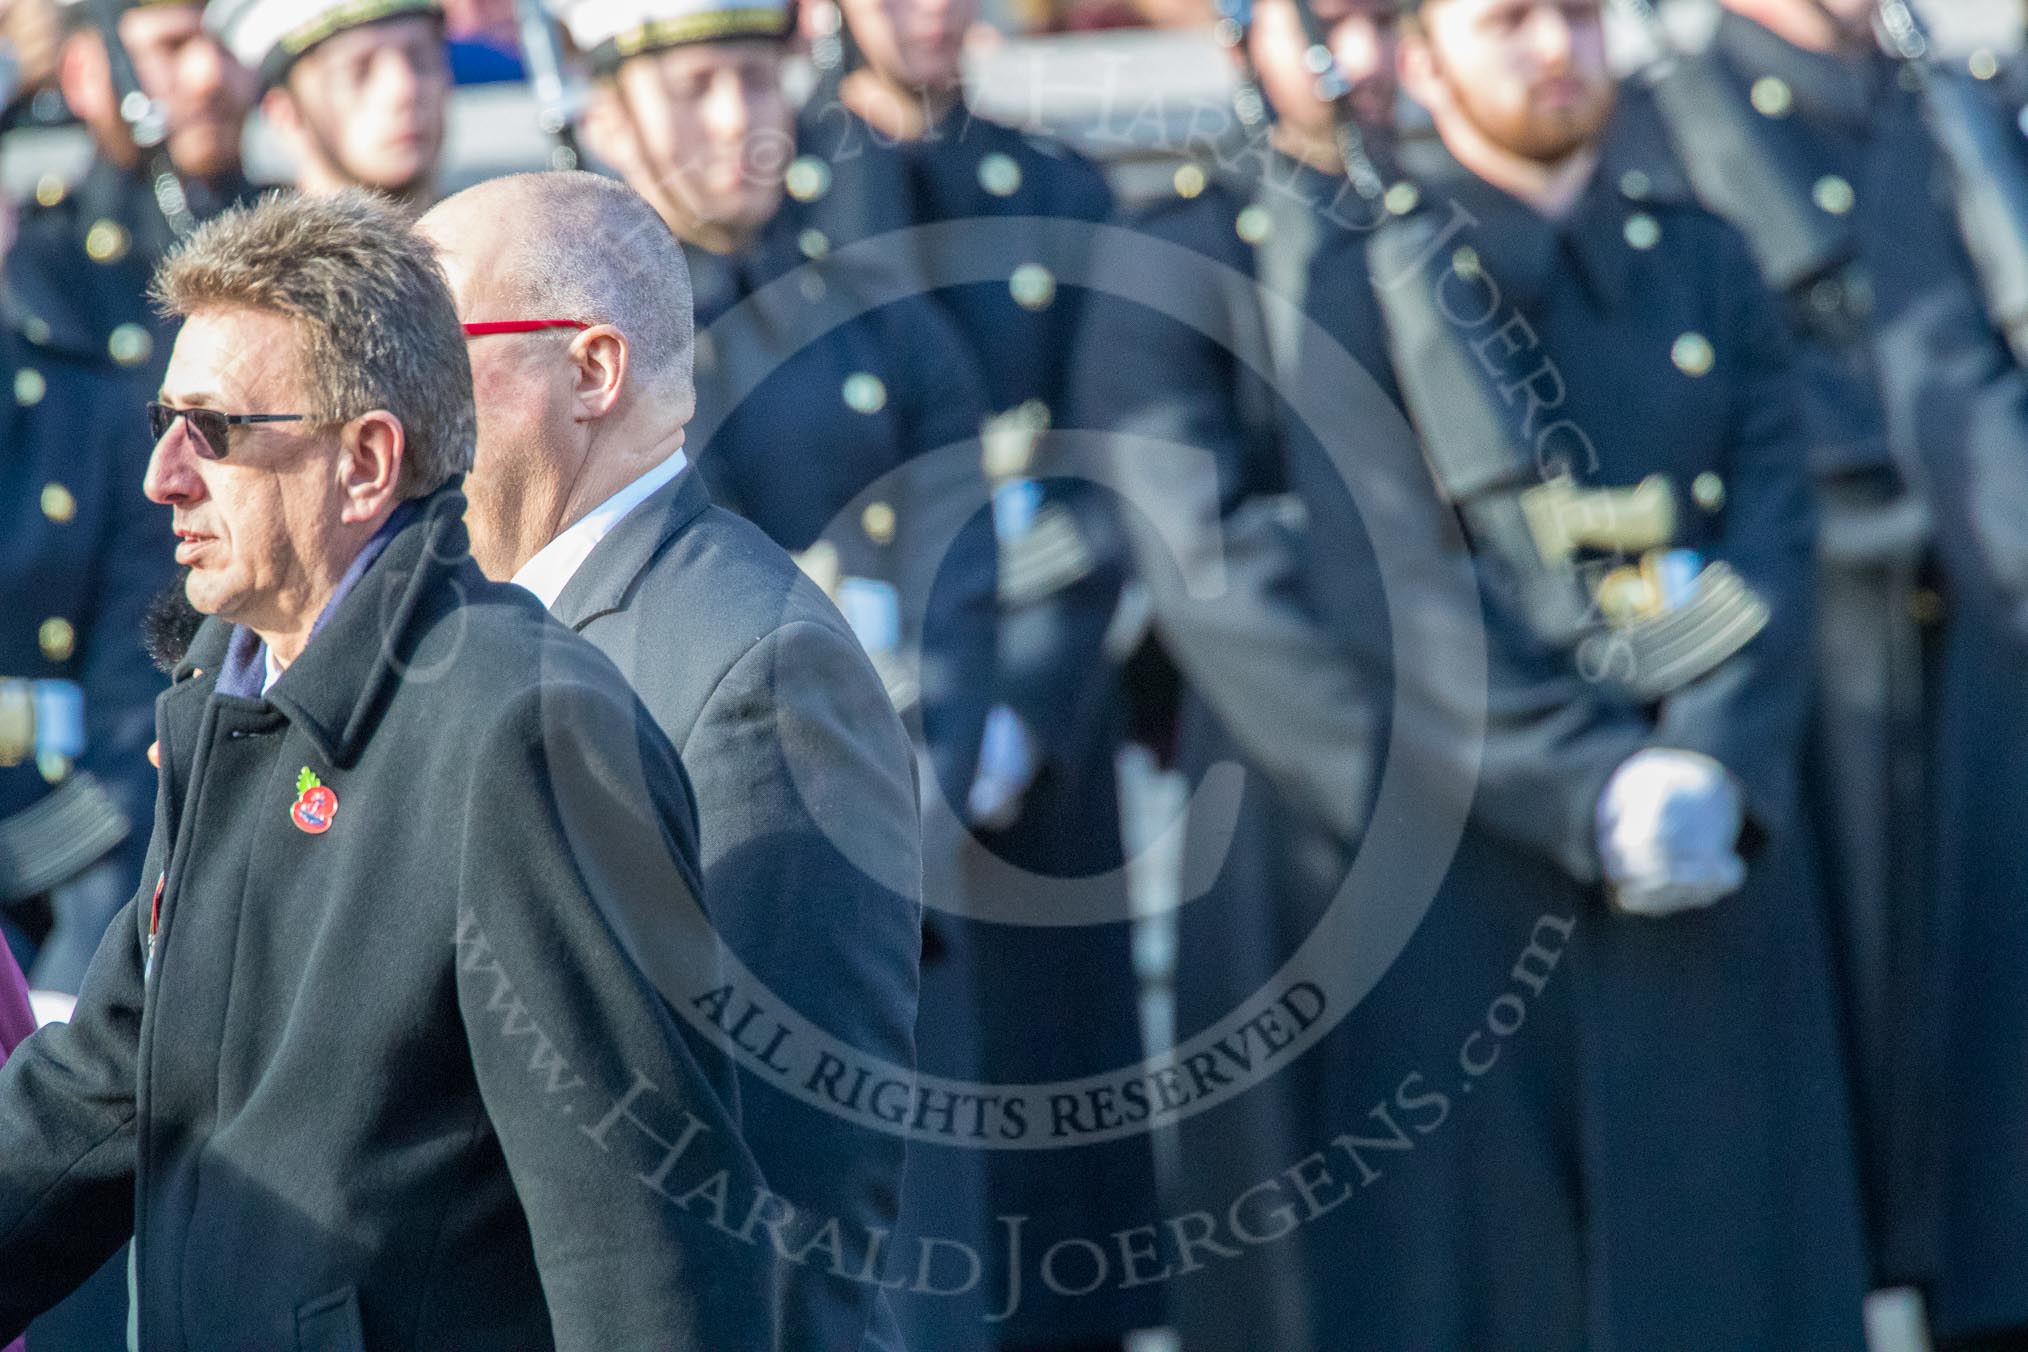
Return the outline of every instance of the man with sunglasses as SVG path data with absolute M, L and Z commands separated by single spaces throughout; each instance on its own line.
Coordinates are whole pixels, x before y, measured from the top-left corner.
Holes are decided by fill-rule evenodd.
M 360 186 L 398 199 L 420 209 L 435 198 L 452 83 L 439 0 L 213 0 L 205 11 L 205 24 L 260 81 L 262 112 L 292 153 L 298 190 L 317 195 Z
M 767 1348 L 775 1345 L 773 1250 L 710 1222 L 709 1194 L 745 1208 L 765 1185 L 736 1131 L 736 1085 L 720 1040 L 695 1030 L 657 987 L 709 991 L 718 981 L 717 948 L 699 901 L 695 807 L 676 755 L 609 662 L 518 589 L 489 583 L 469 558 L 460 487 L 474 436 L 470 373 L 453 301 L 429 249 L 385 206 L 356 192 L 327 199 L 281 196 L 207 224 L 161 272 L 157 296 L 184 318 L 158 406 L 145 492 L 171 515 L 191 604 L 208 616 L 156 706 L 161 781 L 143 885 L 107 934 L 70 1023 L 36 1033 L 0 1069 L 0 1339 L 12 1336 L 132 1236 L 137 1341 L 147 1348 Z

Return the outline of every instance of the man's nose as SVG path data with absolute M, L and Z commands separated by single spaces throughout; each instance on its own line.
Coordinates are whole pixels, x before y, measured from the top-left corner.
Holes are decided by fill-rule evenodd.
M 383 54 L 373 73 L 374 91 L 400 109 L 409 109 L 418 102 L 422 84 L 422 76 L 405 54 L 391 51 Z
M 195 436 L 185 419 L 178 419 L 157 442 L 151 454 L 143 484 L 144 493 L 150 501 L 163 506 L 185 505 L 202 498 L 203 488 L 191 439 Z
M 752 121 L 748 95 L 739 74 L 726 72 L 713 82 L 709 90 L 706 111 L 708 122 L 717 138 L 725 142 L 743 140 L 750 128 Z
M 1554 68 L 1561 68 L 1569 63 L 1573 47 L 1573 39 L 1571 21 L 1559 6 L 1544 5 L 1537 8 L 1529 22 L 1529 46 L 1544 63 Z
M 209 101 L 226 82 L 228 58 L 214 41 L 206 37 L 186 42 L 179 53 L 178 76 L 185 95 Z
M 1348 86 L 1359 87 L 1377 76 L 1391 74 L 1391 70 L 1384 68 L 1382 42 L 1373 21 L 1361 17 L 1350 19 L 1337 25 L 1330 34 L 1330 47 L 1335 64 Z

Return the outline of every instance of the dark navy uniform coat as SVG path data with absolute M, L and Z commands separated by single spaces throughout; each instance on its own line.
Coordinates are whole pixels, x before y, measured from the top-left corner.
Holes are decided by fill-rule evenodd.
M 1678 542 L 1734 564 L 1772 604 L 1774 620 L 1740 656 L 1652 709 L 1609 695 L 1524 631 L 1489 580 L 1477 601 L 1486 653 L 1396 670 L 1388 616 L 1458 604 L 1441 590 L 1382 595 L 1366 512 L 1406 521 L 1437 550 L 1462 546 L 1391 403 L 1397 384 L 1365 258 L 1366 230 L 1332 227 L 1294 287 L 1316 329 L 1297 328 L 1294 357 L 1267 361 L 1324 416 L 1309 430 L 1289 419 L 1279 444 L 1239 434 L 1251 383 L 1214 340 L 1168 336 L 1114 387 L 1126 391 L 1181 371 L 1147 409 L 1176 401 L 1178 439 L 1220 446 L 1215 492 L 1183 491 L 1187 514 L 1219 513 L 1226 558 L 1252 562 L 1280 620 L 1222 621 L 1238 597 L 1173 609 L 1179 663 L 1289 810 L 1353 849 L 1379 831 L 1444 838 L 1427 820 L 1364 820 L 1374 781 L 1400 768 L 1381 755 L 1392 707 L 1415 709 L 1437 736 L 1402 744 L 1475 780 L 1461 842 L 1414 938 L 1320 1048 L 1280 1166 L 1229 1149 L 1253 1127 L 1237 1105 L 1185 1126 L 1184 1172 L 1201 1205 L 1269 1180 L 1292 1210 L 1286 1233 L 1173 1283 L 1203 1347 L 1249 1347 L 1264 1326 L 1280 1346 L 1338 1348 L 1856 1347 L 1862 1275 L 1849 1129 L 1816 902 L 1794 843 L 1793 787 L 1807 687 L 1811 517 L 1781 333 L 1737 240 L 1694 208 L 1624 200 L 1604 173 L 1565 224 L 1552 225 L 1440 158 L 1421 184 L 1425 211 L 1461 203 L 1479 224 L 1456 238 L 1484 271 L 1451 277 L 1454 304 L 1495 278 L 1511 347 L 1487 346 L 1528 375 L 1549 356 L 1563 377 L 1560 407 L 1590 433 L 1599 457 L 1576 468 L 1587 484 L 1625 486 L 1658 471 L 1674 478 L 1685 508 Z M 1648 743 L 1702 750 L 1729 766 L 1769 839 L 1745 891 L 1707 912 L 1653 924 L 1613 914 L 1600 891 L 1594 808 L 1613 768 Z M 1214 258 L 1270 254 L 1281 214 L 1203 187 L 1157 227 Z M 1220 624 L 1233 636 L 1250 627 L 1274 663 L 1213 657 Z M 1342 204 L 1342 191 L 1284 171 L 1269 195 Z M 1371 375 L 1318 390 L 1325 348 Z M 1284 959 L 1305 916 L 1259 938 Z M 1704 508 L 1687 491 L 1705 475 Z
M 1376 1285 L 1328 1303 L 1347 1346 L 1856 1347 L 1856 1302 L 1863 1283 L 1855 1173 L 1825 941 L 1794 802 L 1810 685 L 1814 521 L 1784 332 L 1738 237 L 1692 204 L 1626 197 L 1611 141 L 1604 166 L 1564 221 L 1551 223 L 1434 151 L 1418 173 L 1423 211 L 1470 214 L 1442 274 L 1440 303 L 1499 326 L 1475 330 L 1474 355 L 1518 406 L 1524 380 L 1537 427 L 1560 414 L 1584 434 L 1555 457 L 1585 487 L 1625 487 L 1663 473 L 1682 501 L 1674 545 L 1732 565 L 1769 605 L 1770 622 L 1740 653 L 1652 706 L 1635 706 L 1569 674 L 1569 661 L 1521 632 L 1491 586 L 1487 621 L 1490 726 L 1473 810 L 1448 878 L 1419 934 L 1349 1027 L 1375 1065 L 1332 1082 L 1345 1126 L 1425 1064 L 1436 1092 L 1457 1084 L 1455 1138 L 1434 1130 L 1391 1188 L 1376 1182 L 1370 1212 L 1349 1206 L 1337 1233 L 1371 1262 Z M 1710 754 L 1740 783 L 1753 834 L 1764 834 L 1745 889 L 1708 910 L 1657 922 L 1622 916 L 1602 905 L 1595 842 L 1598 793 L 1624 750 L 1614 732 L 1631 718 L 1649 743 Z M 1387 388 L 1398 386 L 1359 232 L 1330 233 L 1313 269 L 1306 311 Z M 1333 590 L 1331 567 L 1360 527 L 1315 454 L 1297 457 L 1318 605 L 1355 646 L 1375 641 L 1358 589 Z M 1507 1044 L 1513 1078 L 1475 1080 L 1459 1025 L 1511 1026 L 1489 1001 L 1533 988 L 1516 957 L 1568 921 L 1568 952 Z M 1444 671 L 1392 669 L 1392 683 L 1442 692 Z M 1493 1253 L 1521 1235 L 1532 1256 L 1526 1277 Z M 1408 472 L 1410 463 L 1378 437 L 1372 472 Z M 1448 1042 L 1458 1055 L 1424 1063 Z
M 48 179 L 38 187 L 36 201 L 22 213 L 19 238 L 5 260 L 10 310 L 31 339 L 69 350 L 94 353 L 158 377 L 166 365 L 176 324 L 157 314 L 147 300 L 147 286 L 156 266 L 176 242 L 175 234 L 156 202 L 151 177 L 96 157 L 84 177 L 72 186 Z M 255 189 L 236 176 L 218 185 L 186 184 L 184 190 L 199 220 L 252 196 Z
M 1997 1256 L 2028 1246 L 2028 931 L 2018 898 L 2028 891 L 2028 856 L 2019 827 L 2027 817 L 2028 719 L 2003 691 L 2020 686 L 2028 615 L 2028 381 L 1988 318 L 1952 211 L 1945 168 L 1904 74 L 1883 58 L 1847 59 L 1799 50 L 1752 21 L 1727 13 L 1709 53 L 1797 157 L 1810 181 L 1797 186 L 1842 221 L 1871 293 L 1857 342 L 1842 347 L 1806 336 L 1816 440 L 1825 514 L 1822 711 L 1813 806 L 1838 916 L 1848 1012 L 1861 1095 L 1877 1278 L 1926 1285 L 1943 1334 L 2028 1324 L 2028 1274 Z M 1883 550 L 1851 527 L 1894 492 L 1926 513 L 1928 531 Z M 1835 378 L 1838 367 L 1858 367 L 1857 380 Z
M 1138 578 L 1152 601 L 1154 637 L 1185 685 L 1174 741 L 1178 768 L 1194 788 L 1216 767 L 1247 767 L 1238 802 L 1186 828 L 1183 885 L 1175 979 L 1177 1036 L 1185 1038 L 1218 1019 L 1266 982 L 1315 921 L 1345 871 L 1342 844 L 1363 830 L 1376 727 L 1372 698 L 1303 598 L 1287 449 L 1272 380 L 1276 355 L 1254 287 L 1258 282 L 1300 304 L 1303 279 L 1273 276 L 1241 229 L 1256 196 L 1277 200 L 1262 184 L 1282 184 L 1297 215 L 1337 192 L 1337 181 L 1263 150 L 1258 175 L 1178 168 L 1173 194 L 1121 208 L 1119 226 L 1189 253 L 1138 266 L 1166 293 L 1184 300 L 1192 325 L 1111 294 L 1092 298 L 1071 419 L 1098 434 L 1092 476 L 1116 489 Z M 1323 1079 L 1336 1063 L 1316 1052 L 1230 1104 L 1182 1127 L 1182 1173 L 1164 1208 L 1171 1213 L 1227 1205 L 1234 1180 L 1268 1177 L 1321 1140 Z M 1171 1315 L 1192 1347 L 1305 1347 L 1311 1334 L 1297 1236 L 1228 1273 L 1193 1274 L 1170 1283 Z M 1188 586 L 1183 568 L 1215 559 L 1223 585 L 1209 590 Z M 1109 266 L 1132 266 L 1133 245 L 1118 241 L 1105 256 Z M 1306 270 L 1313 237 L 1293 247 L 1296 266 Z
M 1091 242 L 1076 227 L 1106 220 L 1111 202 L 1100 171 L 1068 148 L 957 108 L 915 141 L 897 144 L 857 117 L 826 87 L 803 110 L 798 139 L 808 158 L 794 212 L 835 249 L 890 229 L 958 223 L 965 231 L 922 234 L 907 252 L 956 326 L 982 376 L 997 431 L 987 437 L 986 472 L 1003 493 L 1028 494 L 1023 516 L 1002 533 L 996 700 L 1014 710 L 1038 741 L 1039 772 L 1011 826 L 974 829 L 963 853 L 964 888 L 994 915 L 1032 915 L 1055 880 L 1108 879 L 1118 915 L 1125 895 L 1115 768 L 1120 716 L 1117 670 L 1102 648 L 1121 584 L 1112 507 L 1102 488 L 1065 473 L 1064 452 L 1047 434 L 1066 420 L 1087 290 L 1062 279 L 1083 267 Z M 1113 921 L 1059 930 L 1015 923 L 974 923 L 967 933 L 984 1075 L 1011 1082 L 1051 1080 L 1129 1065 L 1141 1058 L 1135 983 L 1126 925 Z M 992 1158 L 989 1195 L 992 1212 L 1028 1216 L 1033 1245 L 1142 1224 L 1151 1204 L 1152 1174 L 1144 1141 Z M 1153 1293 L 1109 1290 L 1070 1299 L 1031 1282 L 1018 1311 L 994 1333 L 1001 1345 L 1024 1347 L 1102 1339 L 1159 1321 Z M 967 1334 L 938 1329 L 939 1346 L 958 1336 L 975 1343 L 989 1331 L 975 1326 Z
M 150 449 L 143 406 L 154 392 L 140 377 L 94 356 L 78 356 L 53 344 L 34 345 L 13 327 L 0 332 L 0 516 L 0 590 L 7 598 L 0 627 L 0 676 L 75 681 L 83 688 L 86 747 L 74 765 L 106 788 L 132 827 L 126 843 L 113 857 L 120 901 L 131 891 L 139 871 L 156 778 L 144 755 L 152 736 L 152 702 L 164 683 L 142 647 L 142 621 L 152 598 L 168 584 L 174 570 L 168 511 L 148 502 L 141 489 Z M 60 903 L 39 981 L 53 988 L 75 990 L 110 912 L 88 916 Z M 0 818 L 37 802 L 51 786 L 32 758 L 0 771 Z
M 689 448 L 716 501 L 752 520 L 826 586 L 867 648 L 922 757 L 924 939 L 915 1054 L 923 1070 L 970 1080 L 978 1071 L 976 1025 L 935 1011 L 958 1010 L 970 989 L 969 951 L 952 916 L 958 894 L 959 820 L 977 760 L 996 669 L 996 550 L 977 440 L 985 409 L 983 390 L 964 343 L 945 311 L 921 294 L 909 265 L 841 269 L 785 208 L 748 247 L 730 257 L 687 249 L 696 302 L 698 415 L 690 425 Z M 978 1152 L 910 1144 L 896 1252 L 907 1252 L 917 1234 L 981 1246 L 987 1228 Z M 923 1320 L 955 1337 L 980 1327 L 981 1307 L 894 1291 L 890 1297 L 909 1345 L 922 1341 Z M 958 1157 L 955 1174 L 925 1188 L 935 1175 L 924 1160 L 941 1155 Z

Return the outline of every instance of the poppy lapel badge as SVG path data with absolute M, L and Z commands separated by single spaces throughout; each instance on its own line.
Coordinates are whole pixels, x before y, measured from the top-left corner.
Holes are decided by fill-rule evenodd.
M 324 785 L 318 776 L 307 767 L 302 767 L 297 782 L 298 796 L 289 814 L 296 827 L 309 834 L 320 835 L 329 829 L 338 807 L 337 796 L 332 789 Z

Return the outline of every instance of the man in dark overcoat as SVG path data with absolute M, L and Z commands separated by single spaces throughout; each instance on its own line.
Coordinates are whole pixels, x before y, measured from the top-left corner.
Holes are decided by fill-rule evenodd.
M 772 1247 L 738 1229 L 763 1187 L 736 1130 L 736 1086 L 716 1038 L 683 1025 L 644 967 L 710 990 L 719 964 L 699 900 L 695 809 L 676 757 L 613 667 L 520 591 L 489 584 L 468 557 L 458 482 L 472 454 L 470 375 L 453 302 L 427 246 L 369 198 L 275 199 L 208 224 L 158 279 L 164 306 L 186 317 L 151 425 L 159 435 L 144 487 L 170 513 L 190 604 L 208 616 L 156 707 L 161 779 L 143 883 L 96 955 L 73 1021 L 33 1036 L 0 1072 L 0 1337 L 14 1334 L 134 1236 L 135 1313 L 141 1346 L 765 1348 L 775 1343 Z

